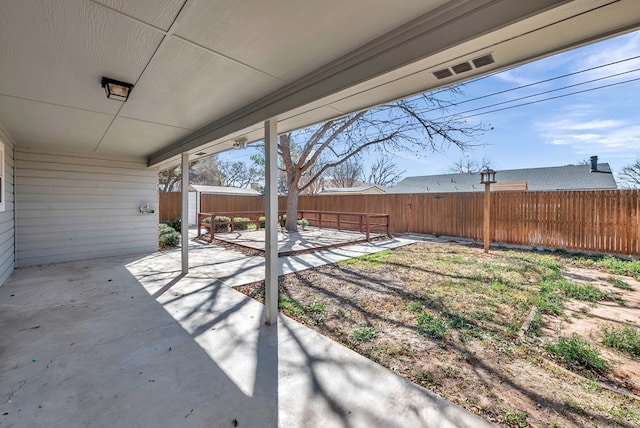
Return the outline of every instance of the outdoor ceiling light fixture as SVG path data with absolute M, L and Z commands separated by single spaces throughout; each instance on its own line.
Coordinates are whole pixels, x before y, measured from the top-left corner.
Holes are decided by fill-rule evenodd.
M 244 137 L 242 137 L 235 140 L 232 146 L 235 149 L 245 149 L 247 146 L 247 139 Z
M 121 101 L 126 102 L 134 86 L 133 84 L 128 83 L 115 80 L 106 77 L 102 77 L 101 85 L 105 90 L 107 98 Z

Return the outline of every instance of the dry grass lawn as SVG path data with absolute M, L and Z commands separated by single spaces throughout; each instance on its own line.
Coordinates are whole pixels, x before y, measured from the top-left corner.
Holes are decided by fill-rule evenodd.
M 489 420 L 507 426 L 640 426 L 640 366 L 635 370 L 640 354 L 640 304 L 639 295 L 640 262 L 627 262 L 612 258 L 587 258 L 555 253 L 497 250 L 485 255 L 481 248 L 443 244 L 419 243 L 405 247 L 281 277 L 280 282 L 280 308 L 286 314 L 424 387 Z M 262 283 L 239 287 L 243 293 L 261 300 L 264 292 Z M 612 333 L 624 333 L 621 340 L 611 341 Z

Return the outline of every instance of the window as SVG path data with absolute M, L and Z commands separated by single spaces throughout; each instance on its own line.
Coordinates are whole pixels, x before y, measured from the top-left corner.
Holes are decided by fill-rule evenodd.
M 0 142 L 0 211 L 5 211 L 5 154 L 5 148 L 4 143 Z

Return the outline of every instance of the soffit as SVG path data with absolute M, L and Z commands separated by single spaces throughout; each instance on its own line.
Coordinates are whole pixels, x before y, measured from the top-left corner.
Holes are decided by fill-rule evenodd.
M 446 0 L 363 0 L 312 2 L 289 0 L 232 0 L 212 2 L 208 0 L 63 0 L 54 2 L 38 0 L 4 0 L 0 12 L 0 121 L 19 144 L 43 143 L 50 134 L 55 148 L 127 155 L 150 155 L 178 139 L 259 99 L 399 25 L 442 4 Z M 135 84 L 131 99 L 124 104 L 106 98 L 100 84 L 102 75 Z
M 615 1 L 574 1 L 532 16 L 523 20 L 463 42 L 451 48 L 439 51 L 427 57 L 309 103 L 277 115 L 279 132 L 284 132 L 410 95 L 437 88 L 462 80 L 491 73 L 516 65 L 639 28 L 640 24 L 640 10 L 634 0 Z M 246 138 L 249 142 L 263 139 L 263 129 L 258 124 L 231 132 L 223 138 L 218 138 L 190 153 L 212 153 L 228 149 L 236 138 Z M 439 81 L 433 76 L 434 71 L 476 58 L 491 52 L 496 63 Z M 163 161 L 160 165 L 168 165 L 176 160 Z

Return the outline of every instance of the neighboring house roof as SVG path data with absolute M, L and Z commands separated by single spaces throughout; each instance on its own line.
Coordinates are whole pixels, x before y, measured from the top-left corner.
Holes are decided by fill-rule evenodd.
M 598 163 L 596 172 L 591 172 L 591 165 L 572 165 L 557 167 L 551 167 L 507 170 L 498 170 L 496 176 L 498 182 L 518 182 L 526 181 L 526 188 L 530 191 L 583 190 L 606 189 L 616 189 L 617 185 L 608 163 Z M 480 183 L 480 174 L 459 173 L 428 176 L 417 176 L 405 178 L 392 188 L 387 189 L 387 193 L 471 192 L 484 190 L 484 185 Z
M 325 189 L 320 192 L 322 194 L 379 194 L 385 194 L 385 188 L 374 184 L 363 185 L 354 187 L 332 188 Z
M 229 187 L 221 186 L 199 185 L 190 185 L 189 190 L 207 194 L 218 194 L 241 195 L 260 195 L 260 193 L 254 189 L 248 188 Z

